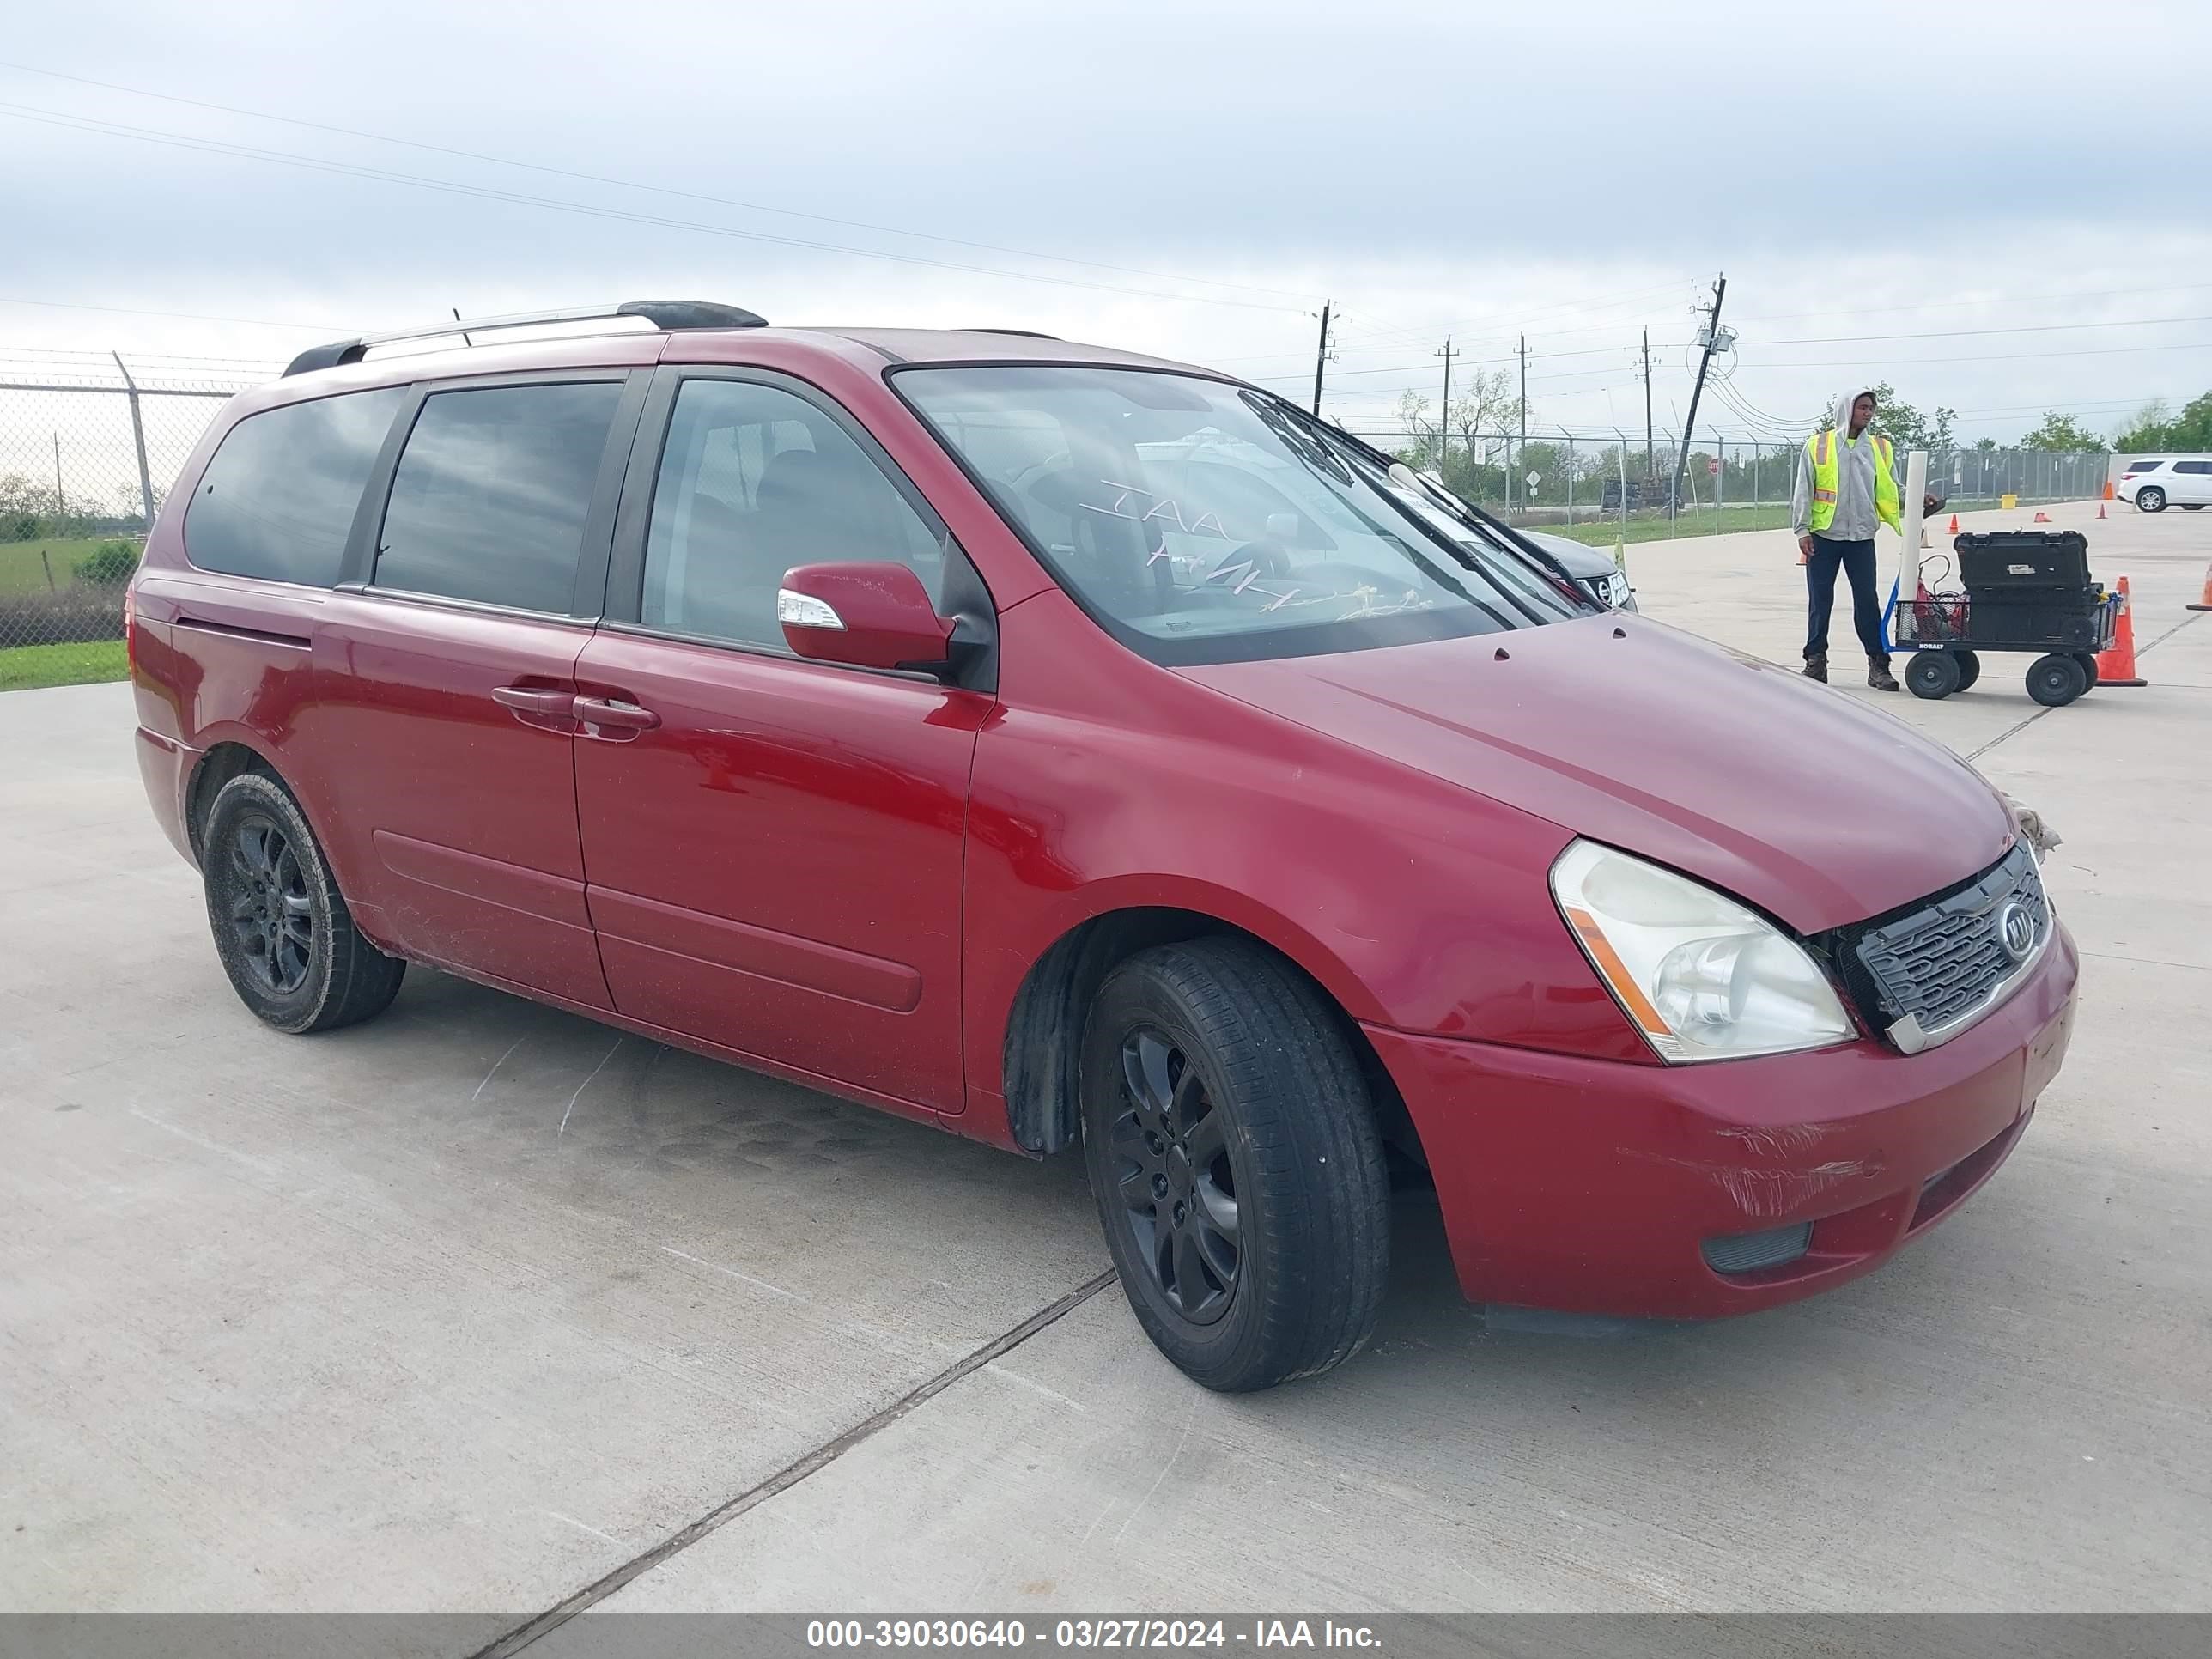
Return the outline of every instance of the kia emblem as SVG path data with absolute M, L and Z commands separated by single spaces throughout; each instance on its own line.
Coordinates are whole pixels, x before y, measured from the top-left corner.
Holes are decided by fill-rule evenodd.
M 2026 904 L 2015 900 L 2004 906 L 1997 916 L 1997 929 L 2000 939 L 2008 955 L 2016 962 L 2025 959 L 2033 946 L 2036 929 L 2033 918 Z

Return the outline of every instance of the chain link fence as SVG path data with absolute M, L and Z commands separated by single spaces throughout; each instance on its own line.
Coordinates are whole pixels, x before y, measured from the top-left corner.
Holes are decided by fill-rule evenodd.
M 154 514 L 213 414 L 242 384 L 138 374 L 118 362 L 107 374 L 14 372 L 0 363 L 0 690 L 118 678 L 124 676 L 123 598 Z
M 1437 470 L 1455 492 L 1519 526 L 1562 529 L 1588 526 L 1589 540 L 1608 540 L 1615 531 L 1634 539 L 1786 527 L 1801 442 L 1692 441 L 1678 500 L 1668 499 L 1680 438 L 1660 433 L 1650 441 L 1617 432 L 1505 434 L 1359 429 L 1356 434 L 1419 468 Z M 2000 507 L 2008 495 L 2021 504 L 2088 499 L 2101 495 L 2111 460 L 2106 453 L 2059 453 L 2031 449 L 1989 447 L 1931 451 L 1928 485 L 1950 511 Z

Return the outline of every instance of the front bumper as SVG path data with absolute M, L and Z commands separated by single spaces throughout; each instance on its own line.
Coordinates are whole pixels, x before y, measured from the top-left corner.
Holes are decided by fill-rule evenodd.
M 2079 957 L 2062 924 L 2037 973 L 2004 1004 L 1949 1043 L 1907 1057 L 1868 1040 L 1830 1050 L 1680 1068 L 1599 1060 L 1365 1028 L 1408 1108 L 1431 1166 L 1462 1288 L 1470 1300 L 1628 1317 L 1706 1318 L 1755 1310 L 1830 1288 L 1873 1268 L 1954 1207 L 2003 1162 L 2063 1059 L 2070 1035 Z M 1707 1243 L 1810 1223 L 1810 1248 L 1786 1265 L 1726 1274 L 1706 1264 Z

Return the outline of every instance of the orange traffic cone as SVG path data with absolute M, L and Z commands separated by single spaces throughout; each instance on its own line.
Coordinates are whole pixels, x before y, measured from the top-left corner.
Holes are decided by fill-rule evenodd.
M 2113 646 L 2095 656 L 2097 687 L 2142 687 L 2148 683 L 2139 676 L 2136 665 L 2128 577 L 2118 577 L 2118 607 Z
M 1960 533 L 1960 526 L 1958 515 L 1954 513 L 1951 517 L 1947 533 L 1954 536 Z
M 2104 502 L 2101 499 L 2099 503 L 2097 516 L 2098 520 L 2102 520 L 2106 518 L 2106 514 Z
M 2200 602 L 2189 605 L 2186 608 L 2192 611 L 2212 611 L 2212 568 L 2209 566 Z
M 2112 482 L 2108 477 L 2104 485 L 2101 495 L 2101 499 L 2107 501 L 2116 499 L 2114 487 Z

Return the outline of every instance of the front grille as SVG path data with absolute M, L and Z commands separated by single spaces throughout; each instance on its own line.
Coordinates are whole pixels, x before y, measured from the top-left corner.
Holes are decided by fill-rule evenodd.
M 1933 1033 L 1978 1008 L 1999 983 L 2012 975 L 2045 942 L 2053 924 L 2033 854 L 2022 842 L 1995 866 L 1957 889 L 1892 915 L 1835 931 L 1828 946 L 1856 1000 L 1872 1020 L 1885 1030 L 1910 1017 L 1920 1033 Z M 2025 917 L 2025 949 L 2019 933 L 2008 944 L 2005 925 L 2016 906 Z

